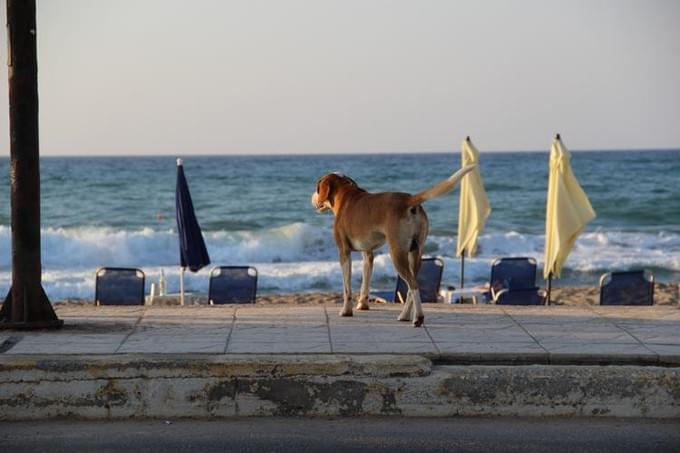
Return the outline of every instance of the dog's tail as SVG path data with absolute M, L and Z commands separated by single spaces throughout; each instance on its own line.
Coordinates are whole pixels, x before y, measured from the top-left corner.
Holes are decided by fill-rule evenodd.
M 413 195 L 409 200 L 409 206 L 414 206 L 419 205 L 428 200 L 444 195 L 452 190 L 465 175 L 477 167 L 477 164 L 472 164 L 463 167 L 453 174 L 450 177 L 430 188 Z

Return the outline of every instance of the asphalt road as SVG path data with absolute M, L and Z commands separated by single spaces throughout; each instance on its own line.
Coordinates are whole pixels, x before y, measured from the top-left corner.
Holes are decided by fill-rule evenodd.
M 125 451 L 163 452 L 182 451 L 219 452 L 226 451 L 281 452 L 387 451 L 392 452 L 419 451 L 520 452 L 680 452 L 680 420 L 663 420 L 531 418 L 350 418 L 318 419 L 290 418 L 249 418 L 205 421 L 189 420 L 159 420 L 100 422 L 75 421 L 7 422 L 0 423 L 0 451 L 24 452 Z

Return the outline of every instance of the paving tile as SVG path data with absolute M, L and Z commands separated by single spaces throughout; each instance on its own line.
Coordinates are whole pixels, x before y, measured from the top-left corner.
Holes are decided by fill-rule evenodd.
M 504 314 L 503 307 L 492 304 L 424 304 L 424 308 L 432 312 L 444 312 L 463 313 L 486 314 Z
M 500 359 L 511 361 L 543 360 L 547 361 L 548 357 L 548 353 L 535 342 L 526 342 L 500 343 L 486 341 L 482 342 L 436 342 L 442 358 L 455 358 L 459 360 L 464 359 L 472 361 L 476 361 Z
M 164 337 L 158 336 L 151 338 L 130 338 L 118 349 L 117 353 L 223 353 L 226 345 L 226 338 L 212 337 L 193 337 L 185 339 L 178 339 L 174 337 Z
M 333 342 L 347 342 L 351 343 L 360 342 L 372 342 L 376 343 L 391 342 L 429 342 L 430 340 L 427 331 L 422 328 L 414 328 L 408 323 L 398 323 L 389 327 L 383 326 L 353 326 L 342 328 L 331 326 L 330 333 Z
M 63 328 L 56 330 L 59 332 L 75 332 L 73 333 L 99 332 L 104 333 L 114 331 L 130 331 L 138 322 L 140 318 L 119 318 L 115 317 L 103 319 L 101 318 L 89 318 L 83 317 L 81 318 L 61 318 L 64 322 Z
M 603 326 L 612 324 L 606 320 L 594 315 L 587 316 L 577 315 L 545 315 L 541 316 L 537 315 L 523 315 L 513 314 L 512 317 L 514 321 L 522 325 L 544 324 L 545 325 L 569 325 L 577 328 L 580 326 Z
M 140 315 L 146 311 L 147 307 L 143 306 L 96 306 L 92 304 L 82 305 L 72 305 L 56 304 L 54 308 L 61 318 L 61 316 L 77 315 L 82 316 L 94 317 L 115 315 L 116 316 L 123 316 Z
M 4 354 L 113 354 L 126 336 L 125 334 L 77 335 L 42 334 L 43 335 L 25 336 L 13 347 L 9 350 Z
M 289 354 L 302 353 L 331 353 L 330 344 L 326 338 L 326 342 L 250 342 L 234 341 L 229 343 L 227 353 L 247 353 L 270 354 L 284 353 Z
M 628 320 L 640 321 L 641 320 L 653 320 L 680 321 L 680 311 L 677 306 L 632 307 L 602 306 L 596 306 L 591 309 L 600 316 L 615 319 L 619 321 Z
M 523 326 L 538 342 L 547 342 L 567 344 L 578 343 L 618 343 L 623 344 L 625 343 L 636 344 L 640 343 L 636 339 L 625 331 L 610 324 L 587 324 L 576 327 L 570 325 L 536 324 L 523 324 Z
M 653 328 L 636 328 L 626 327 L 626 330 L 637 339 L 646 344 L 657 344 L 680 345 L 680 331 L 676 328 L 661 328 L 657 327 Z
M 223 326 L 211 326 L 189 325 L 185 326 L 171 325 L 156 325 L 140 324 L 135 330 L 133 337 L 140 336 L 163 336 L 174 337 L 205 336 L 222 336 L 226 338 L 231 330 L 231 325 Z
M 680 328 L 680 320 L 659 319 L 639 318 L 628 318 L 606 317 L 602 317 L 615 325 L 625 327 L 630 326 L 670 328 Z
M 324 341 L 328 342 L 328 329 L 326 326 L 316 327 L 287 326 L 275 325 L 264 326 L 260 325 L 256 326 L 248 326 L 236 325 L 231 335 L 231 341 L 252 342 L 283 342 L 316 341 Z
M 266 322 L 297 322 L 301 323 L 316 322 L 326 322 L 326 315 L 323 306 L 296 306 L 292 309 L 286 305 L 276 306 L 278 305 L 268 306 L 240 306 L 237 308 L 236 315 L 237 320 L 246 320 L 256 322 L 266 320 Z
M 415 354 L 419 353 L 426 354 L 437 354 L 437 350 L 432 342 L 337 342 L 333 341 L 333 353 L 353 353 L 358 354 L 362 353 L 373 354 L 379 353 L 396 354 Z
M 245 317 L 236 317 L 234 324 L 237 328 L 252 328 L 273 326 L 297 326 L 305 328 L 326 327 L 327 323 L 325 319 L 318 319 L 314 318 L 306 319 L 286 319 L 262 318 L 256 319 Z
M 632 320 L 616 321 L 615 325 L 621 329 L 626 331 L 636 338 L 645 343 L 676 344 L 680 344 L 680 322 L 672 322 L 657 320 Z
M 511 343 L 533 342 L 534 340 L 520 327 L 515 324 L 496 328 L 459 327 L 449 326 L 451 327 L 432 326 L 427 325 L 427 329 L 435 343 L 481 342 L 486 341 L 494 343 L 508 342 Z
M 399 305 L 372 305 L 370 311 L 355 311 L 353 317 L 339 317 L 340 304 L 306 306 L 272 305 L 164 307 L 116 307 L 66 306 L 57 308 L 60 317 L 66 321 L 64 329 L 57 331 L 20 333 L 22 340 L 5 354 L 65 354 L 130 353 L 222 353 L 227 345 L 229 353 L 343 353 L 408 353 L 437 354 L 457 360 L 480 361 L 497 360 L 506 361 L 547 360 L 548 352 L 555 363 L 578 363 L 642 361 L 652 363 L 665 357 L 665 363 L 680 363 L 680 310 L 676 307 L 525 307 L 485 305 L 424 305 L 425 328 L 415 329 L 408 323 L 400 323 L 396 319 L 403 307 Z M 0 342 L 13 334 L 2 332 Z
M 676 344 L 671 345 L 665 344 L 646 344 L 645 346 L 649 349 L 658 354 L 659 358 L 659 362 L 667 364 L 680 364 L 680 345 Z
M 104 311 L 100 311 L 95 307 L 88 313 L 57 313 L 57 316 L 64 321 L 65 328 L 72 324 L 84 323 L 91 324 L 102 323 L 106 324 L 115 323 L 133 325 L 139 321 L 143 314 L 143 310 L 135 311 L 123 310 L 119 312 L 111 309 L 104 309 Z
M 643 346 L 638 344 L 602 343 L 586 343 L 572 344 L 545 342 L 540 342 L 541 346 L 547 350 L 550 354 L 551 360 L 557 363 L 561 361 L 576 362 L 626 361 L 635 362 L 648 362 L 652 363 L 658 361 L 658 355 Z
M 233 314 L 224 313 L 224 315 L 207 317 L 197 316 L 178 317 L 174 316 L 155 315 L 145 316 L 140 322 L 140 324 L 151 325 L 168 325 L 185 326 L 189 325 L 204 326 L 209 326 L 213 325 L 218 326 L 230 326 L 233 322 Z
M 346 326 L 361 325 L 390 325 L 399 324 L 398 318 L 400 311 L 394 310 L 377 312 L 373 311 L 367 312 L 359 312 L 355 311 L 353 317 L 342 317 L 336 314 L 329 313 L 329 317 L 328 322 L 332 325 Z
M 431 316 L 426 316 L 425 323 L 429 326 L 470 326 L 490 328 L 502 328 L 518 324 L 509 316 L 501 314 L 492 314 L 488 315 L 474 314 L 448 313 L 438 313 Z

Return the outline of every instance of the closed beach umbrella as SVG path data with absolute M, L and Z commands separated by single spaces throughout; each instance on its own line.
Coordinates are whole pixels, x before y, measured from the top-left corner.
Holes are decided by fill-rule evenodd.
M 177 226 L 179 237 L 180 261 L 180 290 L 181 304 L 184 305 L 184 272 L 187 267 L 191 272 L 196 272 L 206 265 L 210 264 L 210 260 L 201 231 L 201 229 L 196 218 L 192 201 L 188 186 L 183 169 L 183 163 L 181 159 L 177 159 L 176 207 Z
M 548 280 L 548 304 L 550 300 L 550 284 L 553 276 L 559 277 L 563 266 L 578 236 L 584 229 L 587 223 L 594 219 L 596 215 L 585 193 L 574 176 L 571 166 L 571 154 L 564 146 L 558 133 L 551 146 L 549 170 L 549 179 L 546 210 L 545 249 L 544 266 L 544 278 Z
M 457 256 L 461 256 L 461 289 L 464 285 L 464 258 L 466 251 L 468 256 L 473 256 L 476 252 L 479 236 L 491 211 L 478 166 L 462 178 L 460 185 L 460 194 L 458 228 L 457 247 Z M 479 164 L 479 153 L 468 136 L 462 143 L 461 154 L 461 163 L 462 167 L 473 164 Z

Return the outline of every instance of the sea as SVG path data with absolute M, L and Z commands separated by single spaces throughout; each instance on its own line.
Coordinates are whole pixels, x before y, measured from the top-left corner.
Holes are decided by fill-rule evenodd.
M 375 154 L 355 155 L 87 157 L 42 157 L 40 163 L 43 286 L 51 300 L 94 298 L 95 269 L 104 266 L 133 266 L 145 270 L 147 287 L 164 273 L 170 293 L 179 290 L 179 262 L 175 212 L 176 157 L 184 157 L 184 166 L 199 223 L 213 264 L 197 272 L 186 274 L 187 292 L 207 293 L 209 268 L 214 265 L 250 265 L 257 268 L 259 293 L 329 292 L 342 290 L 341 272 L 332 235 L 333 214 L 318 214 L 309 203 L 317 178 L 331 171 L 345 172 L 367 191 L 420 192 L 447 177 L 461 165 L 459 152 L 428 154 Z M 658 282 L 680 281 L 680 150 L 573 151 L 571 165 L 598 215 L 580 236 L 568 258 L 562 275 L 553 286 L 596 286 L 603 272 L 643 268 L 653 271 Z M 539 263 L 538 281 L 541 285 L 549 154 L 545 152 L 481 152 L 480 169 L 492 210 L 480 240 L 478 254 L 465 261 L 465 286 L 487 283 L 492 260 L 504 256 L 533 256 Z M 460 287 L 460 258 L 455 256 L 459 191 L 425 203 L 431 225 L 425 253 L 445 259 L 443 284 Z M 9 162 L 7 157 L 0 158 L 0 292 L 7 293 L 11 282 L 11 258 Z M 396 274 L 384 246 L 376 257 L 372 288 L 393 289 Z M 357 292 L 361 276 L 361 254 L 353 254 L 353 281 Z

